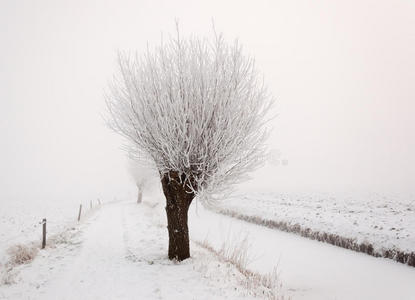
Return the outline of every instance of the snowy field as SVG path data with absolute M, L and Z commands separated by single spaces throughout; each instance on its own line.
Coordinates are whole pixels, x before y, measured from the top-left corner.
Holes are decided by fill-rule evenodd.
M 236 195 L 220 203 L 220 209 L 236 214 L 268 220 L 285 223 L 292 227 L 298 225 L 304 229 L 308 228 L 314 232 L 335 234 L 345 238 L 354 240 L 358 244 L 364 243 L 373 245 L 374 251 L 381 252 L 390 249 L 399 250 L 408 253 L 415 252 L 415 195 L 404 196 L 398 195 L 385 196 L 378 194 L 356 195 L 358 194 L 342 195 L 317 194 L 311 195 L 298 194 L 252 193 L 247 195 Z
M 41 243 L 42 229 L 41 222 L 43 218 L 47 218 L 47 231 L 48 235 L 52 235 L 60 233 L 77 221 L 79 209 L 79 205 L 71 201 L 48 201 L 36 200 L 30 201 L 15 199 L 0 202 L 1 209 L 0 212 L 0 264 L 3 263 L 7 256 L 7 249 L 13 245 L 30 242 Z M 90 203 L 83 202 L 83 215 L 87 214 L 90 209 Z M 97 201 L 93 201 L 93 208 L 98 205 Z

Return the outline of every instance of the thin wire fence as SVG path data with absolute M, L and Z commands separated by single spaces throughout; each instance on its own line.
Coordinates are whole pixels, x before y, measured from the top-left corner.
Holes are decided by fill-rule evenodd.
M 19 210 L 19 213 L 15 215 L 4 217 L 1 223 L 4 231 L 0 232 L 0 256 L 1 252 L 14 245 L 22 243 L 33 242 L 39 241 L 39 246 L 43 237 L 43 220 L 46 219 L 47 229 L 46 231 L 48 235 L 56 234 L 62 231 L 71 224 L 81 221 L 91 211 L 101 206 L 102 202 L 100 199 L 94 201 L 85 202 L 70 207 L 71 213 L 68 212 L 69 208 L 65 209 L 65 213 L 63 209 L 57 210 L 55 209 L 47 213 L 37 213 L 38 217 L 33 217 L 33 212 Z M 5 213 L 13 214 L 14 211 L 6 210 Z M 81 204 L 82 208 L 82 213 L 79 209 Z

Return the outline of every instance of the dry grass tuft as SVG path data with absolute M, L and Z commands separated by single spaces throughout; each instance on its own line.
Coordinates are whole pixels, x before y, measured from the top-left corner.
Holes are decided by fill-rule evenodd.
M 15 266 L 28 263 L 32 261 L 36 256 L 38 252 L 38 248 L 32 244 L 26 245 L 22 244 L 18 244 L 11 247 L 7 250 L 7 252 L 10 256 L 8 264 L 10 266 Z
M 8 248 L 7 253 L 9 256 L 8 260 L 6 264 L 0 266 L 0 284 L 4 285 L 8 285 L 16 283 L 17 272 L 13 269 L 17 266 L 24 264 L 30 263 L 36 256 L 38 252 L 38 248 L 32 243 L 27 245 L 19 244 L 12 246 Z
M 231 264 L 242 274 L 245 280 L 239 283 L 251 291 L 258 290 L 262 290 L 262 294 L 254 296 L 260 296 L 272 300 L 285 300 L 284 296 L 277 293 L 283 288 L 279 280 L 276 266 L 271 273 L 266 274 L 262 274 L 249 270 L 247 267 L 251 259 L 249 252 L 250 244 L 249 246 L 247 236 L 246 236 L 238 242 L 231 242 L 224 241 L 219 251 L 214 248 L 205 240 L 202 242 L 194 241 L 196 244 L 214 254 L 220 261 Z

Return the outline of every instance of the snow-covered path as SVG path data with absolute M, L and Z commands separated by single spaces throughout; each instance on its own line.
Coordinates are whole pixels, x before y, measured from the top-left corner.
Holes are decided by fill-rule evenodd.
M 111 205 L 105 207 L 98 212 L 98 216 L 86 231 L 84 235 L 84 242 L 80 253 L 63 274 L 61 274 L 56 283 L 52 283 L 44 296 L 47 299 L 52 299 L 58 295 L 62 299 L 102 299 L 103 295 L 106 299 L 131 299 L 131 295 L 136 295 L 138 299 L 144 299 L 153 298 L 157 291 L 157 281 L 153 281 L 147 276 L 141 276 L 140 269 L 125 260 L 127 252 L 122 220 L 124 206 L 120 205 Z
M 233 298 L 240 298 L 238 294 L 232 291 L 222 291 L 223 285 L 213 283 L 201 273 L 196 271 L 194 263 L 190 260 L 179 264 L 172 263 L 166 259 L 167 234 L 163 220 L 159 220 L 158 215 L 151 208 L 133 203 L 117 203 L 104 207 L 84 235 L 85 241 L 80 254 L 77 258 L 55 283 L 51 282 L 50 287 L 45 295 L 45 299 L 54 299 L 58 293 L 61 299 L 186 299 L 220 299 L 230 292 Z M 202 261 L 200 251 L 196 251 L 196 257 Z M 210 264 L 205 259 L 204 263 Z
M 240 241 L 247 235 L 250 245 L 249 251 L 254 259 L 248 267 L 253 270 L 262 273 L 271 272 L 275 265 L 280 275 L 280 279 L 288 295 L 292 296 L 293 300 L 300 299 L 323 299 L 352 300 L 365 299 L 388 300 L 392 299 L 407 300 L 415 300 L 415 268 L 403 265 L 387 259 L 377 258 L 308 239 L 292 234 L 270 229 L 207 211 L 200 206 L 193 205 L 190 214 L 190 230 L 191 238 L 201 240 L 207 240 L 216 248 L 220 248 L 224 240 Z
M 19 282 L 9 286 L 0 286 L 0 299 L 75 299 L 79 300 L 134 299 L 253 299 L 250 291 L 239 285 L 238 281 L 242 276 L 233 266 L 222 263 L 207 251 L 192 244 L 192 258 L 180 263 L 171 262 L 167 258 L 167 235 L 165 217 L 160 215 L 161 207 L 155 209 L 143 204 L 119 202 L 105 205 L 80 229 L 82 243 L 69 249 L 65 246 L 41 251 L 39 255 L 31 264 L 22 266 L 19 273 Z

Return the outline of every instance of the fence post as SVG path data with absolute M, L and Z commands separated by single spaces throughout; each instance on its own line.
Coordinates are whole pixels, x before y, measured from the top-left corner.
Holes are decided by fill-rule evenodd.
M 42 243 L 42 249 L 44 249 L 46 245 L 46 219 L 45 217 L 42 221 L 43 227 L 43 231 L 42 229 L 43 234 Z
M 78 218 L 78 223 L 80 221 L 82 208 L 82 204 L 80 204 Z

